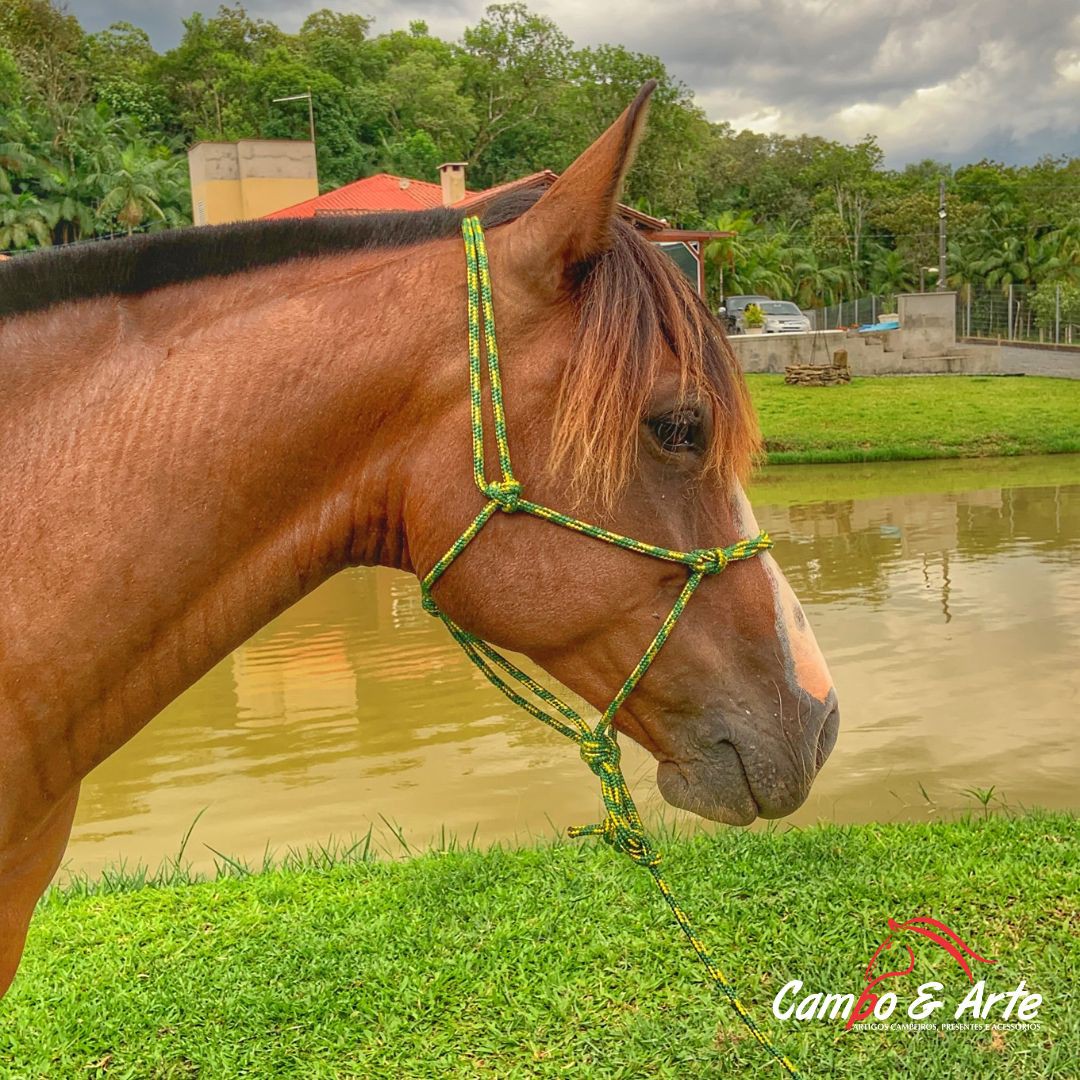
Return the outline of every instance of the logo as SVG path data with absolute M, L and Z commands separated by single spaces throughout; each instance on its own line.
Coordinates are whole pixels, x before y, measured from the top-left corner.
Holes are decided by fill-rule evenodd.
M 1006 992 L 988 992 L 987 978 L 977 978 L 983 965 L 993 968 L 995 961 L 980 954 L 945 923 L 925 915 L 899 922 L 891 918 L 887 919 L 888 934 L 873 952 L 861 973 L 864 984 L 857 998 L 854 993 L 802 993 L 804 985 L 800 979 L 791 980 L 774 996 L 772 1014 L 781 1021 L 842 1020 L 846 1031 L 897 1027 L 905 1030 L 985 1028 L 994 1027 L 1037 1028 L 1042 996 L 1028 991 L 1025 980 Z M 904 1009 L 908 1022 L 888 1023 L 900 1004 L 902 993 L 911 994 L 910 979 L 916 968 L 916 947 L 925 952 L 928 947 L 945 952 L 970 987 L 952 1010 L 951 1021 L 938 1024 L 934 1014 L 948 1006 L 944 983 L 932 981 L 919 984 Z M 939 1013 L 942 1019 L 950 1015 L 947 1011 Z
M 982 957 L 967 946 L 964 941 L 947 926 L 939 921 L 928 917 L 917 917 L 898 924 L 891 916 L 888 920 L 888 927 L 891 932 L 872 954 L 863 972 L 864 977 L 867 981 L 845 1024 L 845 1030 L 851 1030 L 854 1024 L 869 1020 L 879 1007 L 880 999 L 874 989 L 885 980 L 911 974 L 915 967 L 915 955 L 910 943 L 902 943 L 908 954 L 908 967 L 870 977 L 875 965 L 881 955 L 893 948 L 893 933 L 908 930 L 929 940 L 947 952 L 957 963 L 972 984 L 976 982 L 971 968 L 964 957 L 969 957 L 978 963 L 991 965 L 995 962 Z

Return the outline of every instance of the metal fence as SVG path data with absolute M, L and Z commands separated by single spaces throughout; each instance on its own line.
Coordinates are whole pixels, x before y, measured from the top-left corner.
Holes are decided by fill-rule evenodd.
M 957 295 L 957 336 L 1050 344 L 1080 345 L 1080 299 L 1075 288 L 1058 285 L 1029 286 L 1025 285 L 992 286 L 974 284 L 963 286 Z
M 1044 284 L 1040 286 L 1017 285 L 995 286 L 969 283 L 957 292 L 956 332 L 958 336 L 996 340 L 1047 344 L 1080 345 L 1080 291 L 1076 287 Z M 814 330 L 849 328 L 878 323 L 883 315 L 897 313 L 897 298 L 893 296 L 865 296 L 822 308 L 805 311 Z
M 828 330 L 854 327 L 876 323 L 882 314 L 894 314 L 896 310 L 896 298 L 891 296 L 876 296 L 872 295 L 843 301 L 837 304 L 822 308 L 808 310 L 804 312 L 811 319 L 811 325 L 814 330 Z

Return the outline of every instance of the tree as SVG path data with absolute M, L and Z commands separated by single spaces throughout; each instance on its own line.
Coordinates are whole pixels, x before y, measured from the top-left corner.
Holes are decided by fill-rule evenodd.
M 270 23 L 250 18 L 240 4 L 219 7 L 216 17 L 209 19 L 197 12 L 184 21 L 184 34 L 179 46 L 157 60 L 149 76 L 162 83 L 175 108 L 175 121 L 181 130 L 195 138 L 234 139 L 251 136 L 257 132 L 259 117 L 265 115 L 265 104 L 252 92 L 258 69 L 275 47 L 285 44 L 285 35 Z
M 530 12 L 522 2 L 491 4 L 477 25 L 464 30 L 462 54 L 464 89 L 476 103 L 477 128 L 467 154 L 477 183 L 486 186 L 515 175 L 536 171 L 552 159 L 551 150 L 558 138 L 547 118 L 553 115 L 569 72 L 569 58 L 573 45 L 551 19 Z
M 1040 285 L 1031 298 L 1030 303 L 1042 335 L 1052 339 L 1059 328 L 1080 327 L 1080 285 L 1071 283 Z
M 15 193 L 7 181 L 0 179 L 0 249 L 20 249 L 39 245 L 44 246 L 50 243 L 50 229 L 40 200 L 30 192 Z
M 738 131 L 725 122 L 711 123 L 658 57 L 609 43 L 577 48 L 552 20 L 518 2 L 492 4 L 458 42 L 440 39 L 422 21 L 378 35 L 367 16 L 324 9 L 311 12 L 294 35 L 251 15 L 237 2 L 186 19 L 179 45 L 160 56 L 144 30 L 128 22 L 88 35 L 59 0 L 0 0 L 0 173 L 7 187 L 4 204 L 25 245 L 38 244 L 41 221 L 57 244 L 115 230 L 157 228 L 188 220 L 191 208 L 182 148 L 198 139 L 307 138 L 307 112 L 302 103 L 274 104 L 273 98 L 313 91 L 320 184 L 325 191 L 381 169 L 429 179 L 442 159 L 468 160 L 471 188 L 495 185 L 546 167 L 561 170 L 621 111 L 647 78 L 657 79 L 649 127 L 624 190 L 626 202 L 680 226 L 731 225 L 736 236 L 707 250 L 711 291 L 760 291 L 814 305 L 864 290 L 909 288 L 921 267 L 936 264 L 938 183 L 947 181 L 949 283 L 1036 286 L 1080 282 L 1080 157 L 1046 157 L 1027 167 L 982 160 L 954 170 L 931 159 L 889 171 L 872 136 L 848 146 L 816 136 Z
M 165 156 L 144 144 L 133 141 L 104 155 L 103 170 L 95 179 L 99 181 L 103 193 L 98 208 L 99 218 L 112 219 L 129 234 L 144 225 L 170 224 L 166 208 L 178 182 L 180 159 Z
M 390 125 L 397 139 L 406 139 L 416 133 L 424 133 L 439 147 L 444 158 L 460 158 L 468 152 L 477 131 L 478 125 L 472 102 L 460 89 L 463 74 L 456 64 L 446 62 L 429 51 L 416 50 L 390 69 L 383 84 Z
M 876 252 L 871 264 L 870 287 L 875 295 L 893 297 L 899 293 L 911 291 L 916 287 L 917 275 L 912 265 L 901 251 L 879 248 Z
M 298 39 L 305 60 L 314 67 L 334 77 L 342 86 L 352 86 L 363 79 L 371 77 L 374 58 L 368 35 L 373 20 L 360 15 L 321 9 L 308 15 L 301 27 Z
M 14 58 L 33 95 L 55 120 L 67 109 L 86 100 L 88 80 L 81 51 L 84 34 L 76 18 L 48 0 L 5 0 L 0 7 L 0 43 Z
M 17 65 L 14 58 L 7 49 L 0 45 L 0 106 L 6 110 L 14 108 L 21 98 L 23 87 L 23 81 Z
M 86 36 L 82 44 L 82 53 L 85 59 L 93 93 L 98 101 L 106 103 L 112 113 L 135 120 L 144 132 L 160 132 L 169 109 L 168 100 L 161 86 L 151 80 L 150 75 L 157 57 L 147 33 L 127 22 L 119 22 L 98 33 Z
M 854 289 L 859 291 L 863 276 L 863 242 L 867 219 L 881 186 L 880 170 L 883 156 L 873 135 L 868 135 L 852 147 L 833 146 L 816 160 L 809 171 L 821 187 L 819 203 L 833 207 L 842 227 L 848 250 L 849 273 Z
M 671 77 L 659 57 L 631 51 L 621 46 L 606 45 L 574 51 L 567 85 L 559 98 L 557 130 L 563 135 L 556 148 L 555 168 L 564 168 L 590 142 L 615 120 L 647 79 L 655 79 L 658 85 L 650 100 L 649 124 L 625 186 L 625 197 L 647 212 L 681 221 L 700 221 L 698 184 L 705 165 L 709 142 L 709 126 L 684 85 Z
M 792 270 L 795 300 L 803 308 L 825 306 L 835 302 L 847 292 L 850 296 L 852 283 L 849 273 L 844 266 L 823 264 L 812 249 L 804 249 Z

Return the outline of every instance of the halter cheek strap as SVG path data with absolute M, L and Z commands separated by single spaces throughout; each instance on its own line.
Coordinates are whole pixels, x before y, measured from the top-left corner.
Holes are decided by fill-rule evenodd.
M 522 497 L 522 486 L 512 471 L 501 380 L 489 266 L 482 227 L 477 217 L 466 217 L 462 223 L 467 269 L 470 409 L 474 481 L 486 501 L 482 509 L 420 583 L 423 608 L 441 620 L 469 658 L 495 687 L 521 708 L 577 744 L 582 758 L 599 780 L 606 814 L 600 823 L 569 829 L 570 837 L 597 836 L 648 870 L 713 982 L 721 988 L 755 1039 L 772 1054 L 790 1076 L 798 1076 L 795 1066 L 773 1046 L 735 995 L 734 989 L 712 959 L 658 870 L 662 855 L 651 845 L 621 769 L 619 746 L 612 719 L 654 661 L 696 589 L 706 577 L 722 572 L 732 562 L 753 558 L 773 545 L 766 532 L 728 546 L 683 552 L 646 543 L 576 519 Z M 500 511 L 510 514 L 522 512 L 626 550 L 688 567 L 689 575 L 672 608 L 642 656 L 593 728 L 569 705 L 509 661 L 486 642 L 460 627 L 438 607 L 431 590 L 496 512 Z M 483 409 L 482 344 L 486 350 L 488 379 L 500 475 L 499 480 L 488 481 L 485 471 Z M 523 696 L 526 690 L 536 701 Z

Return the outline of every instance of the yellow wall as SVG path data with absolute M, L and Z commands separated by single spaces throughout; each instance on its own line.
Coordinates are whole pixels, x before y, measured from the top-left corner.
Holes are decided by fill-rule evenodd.
M 319 194 L 316 178 L 264 178 L 248 177 L 241 181 L 244 220 L 261 217 L 272 212 L 315 197 Z
M 242 140 L 236 143 L 197 143 L 188 152 L 194 223 L 199 226 L 254 219 L 317 196 L 318 186 L 314 144 L 304 141 L 280 140 Z
M 192 193 L 193 221 L 197 225 L 216 224 L 244 219 L 243 204 L 241 184 L 240 180 L 213 180 L 198 184 L 192 184 Z

